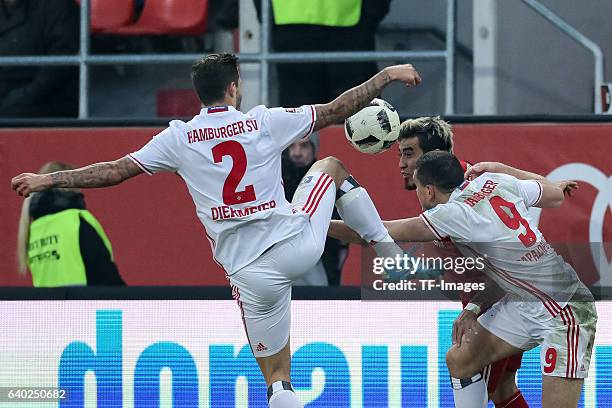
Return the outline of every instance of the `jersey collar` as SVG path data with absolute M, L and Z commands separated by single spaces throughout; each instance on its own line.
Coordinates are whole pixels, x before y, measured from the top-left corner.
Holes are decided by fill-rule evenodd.
M 452 192 L 449 198 L 449 202 L 456 199 L 459 195 L 460 196 L 467 186 L 469 185 L 470 181 L 466 180 Z
M 214 114 L 228 112 L 233 112 L 237 110 L 232 106 L 230 105 L 224 105 L 222 106 L 213 106 L 203 107 L 201 112 L 207 114 Z

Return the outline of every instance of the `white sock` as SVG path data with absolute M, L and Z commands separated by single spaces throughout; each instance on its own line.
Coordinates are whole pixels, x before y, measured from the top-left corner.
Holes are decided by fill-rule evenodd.
M 381 242 L 388 234 L 373 203 L 366 190 L 358 185 L 350 184 L 347 179 L 341 186 L 337 194 L 336 206 L 340 215 L 346 224 L 360 235 L 362 239 L 368 242 Z
M 270 408 L 303 408 L 303 405 L 293 391 L 290 383 L 283 381 L 275 381 L 268 389 L 268 403 Z
M 348 226 L 359 234 L 361 238 L 368 242 L 374 242 L 373 249 L 379 257 L 387 257 L 394 258 L 397 254 L 402 255 L 403 251 L 393 240 L 384 226 L 380 217 L 370 197 L 365 189 L 360 186 L 351 176 L 350 178 L 344 181 L 337 193 L 336 207 L 340 216 Z
M 372 245 L 372 247 L 376 253 L 378 257 L 394 258 L 398 255 L 402 256 L 404 253 L 403 249 L 397 244 L 393 240 L 391 236 L 387 232 L 386 236 L 382 239 Z
M 459 379 L 451 377 L 451 380 L 456 408 L 486 408 L 488 405 L 488 401 L 487 386 L 480 372 L 471 378 Z

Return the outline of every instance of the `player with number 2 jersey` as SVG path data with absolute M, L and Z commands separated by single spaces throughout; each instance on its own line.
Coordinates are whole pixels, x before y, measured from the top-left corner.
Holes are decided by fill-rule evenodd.
M 386 230 L 368 194 L 347 171 L 338 159 L 328 158 L 315 162 L 301 181 L 291 203 L 286 201 L 281 183 L 281 153 L 291 143 L 329 125 L 340 123 L 367 105 L 391 82 L 398 81 L 409 87 L 419 85 L 420 77 L 410 64 L 387 67 L 364 83 L 342 94 L 332 102 L 295 108 L 270 108 L 258 106 L 245 113 L 240 111 L 242 89 L 237 58 L 231 54 L 211 54 L 196 62 L 192 68 L 192 81 L 202 103 L 202 111 L 189 122 L 174 121 L 141 149 L 113 162 L 98 163 L 79 169 L 43 175 L 24 173 L 13 178 L 11 187 L 23 196 L 52 187 L 78 188 L 111 186 L 142 173 L 152 174 L 161 171 L 177 172 L 186 183 L 213 249 L 213 257 L 225 270 L 240 308 L 247 338 L 268 387 L 268 402 L 271 408 L 294 408 L 303 406 L 294 392 L 290 380 L 291 353 L 289 343 L 291 286 L 293 281 L 311 269 L 322 254 L 334 205 L 347 223 L 384 256 L 401 252 Z

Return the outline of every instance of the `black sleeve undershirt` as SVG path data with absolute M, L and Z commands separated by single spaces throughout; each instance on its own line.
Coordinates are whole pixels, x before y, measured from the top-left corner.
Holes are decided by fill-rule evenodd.
M 85 267 L 88 286 L 125 286 L 125 283 L 121 277 L 115 264 L 112 260 L 109 252 L 102 239 L 91 225 L 82 218 L 80 219 L 79 236 L 81 254 Z

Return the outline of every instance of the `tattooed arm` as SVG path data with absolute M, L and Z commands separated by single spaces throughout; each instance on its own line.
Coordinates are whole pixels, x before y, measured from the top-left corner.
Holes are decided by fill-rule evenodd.
M 31 173 L 24 173 L 17 176 L 12 179 L 12 188 L 21 196 L 27 197 L 33 192 L 41 191 L 52 188 L 88 188 L 112 186 L 118 184 L 127 179 L 135 176 L 143 172 L 131 159 L 127 157 L 122 158 L 111 162 L 105 162 L 93 164 L 88 166 L 73 170 L 63 171 L 40 175 Z
M 333 124 L 341 124 L 344 120 L 357 112 L 363 108 L 377 96 L 390 83 L 394 81 L 400 81 L 405 83 L 409 87 L 417 86 L 421 81 L 419 74 L 410 64 L 387 67 L 381 71 L 364 83 L 345 92 L 331 102 L 326 104 L 314 106 L 316 113 L 315 131 L 319 130 Z

